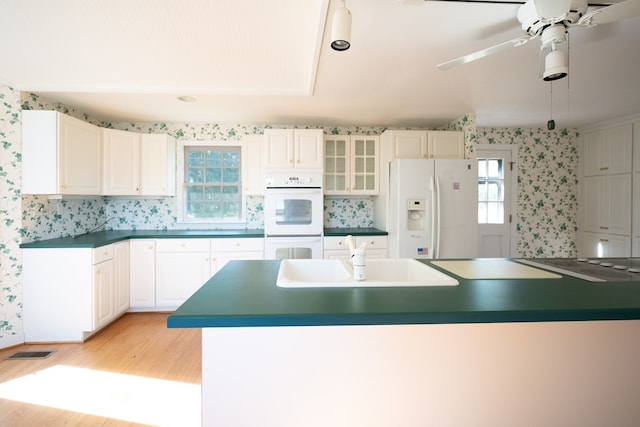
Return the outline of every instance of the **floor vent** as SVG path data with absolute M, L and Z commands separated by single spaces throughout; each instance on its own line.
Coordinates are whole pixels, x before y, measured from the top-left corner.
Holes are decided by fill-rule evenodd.
M 6 360 L 23 360 L 44 359 L 50 356 L 50 355 L 56 351 L 25 351 L 21 352 L 18 352 L 12 355 L 7 357 Z

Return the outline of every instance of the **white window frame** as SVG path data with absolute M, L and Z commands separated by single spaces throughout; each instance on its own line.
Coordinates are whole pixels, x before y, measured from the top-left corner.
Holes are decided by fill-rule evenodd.
M 244 172 L 246 162 L 244 146 L 240 141 L 222 141 L 210 140 L 202 141 L 190 140 L 178 142 L 176 169 L 177 187 L 176 191 L 177 219 L 176 226 L 187 228 L 244 228 L 246 221 L 246 195 L 243 190 L 241 194 L 241 206 L 239 219 L 230 219 L 208 220 L 200 218 L 194 219 L 186 218 L 184 199 L 186 197 L 184 184 L 185 174 L 185 147 L 212 147 L 216 148 L 225 147 L 240 147 L 241 167 L 240 187 L 243 188 L 243 182 L 246 175 Z

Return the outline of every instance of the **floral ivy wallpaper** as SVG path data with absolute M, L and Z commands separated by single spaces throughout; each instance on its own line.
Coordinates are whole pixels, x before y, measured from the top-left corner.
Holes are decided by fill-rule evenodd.
M 205 123 L 114 123 L 104 122 L 33 94 L 22 94 L 5 85 L 0 85 L 0 224 L 0 348 L 22 342 L 22 296 L 20 243 L 76 234 L 94 228 L 108 219 L 107 229 L 169 229 L 175 227 L 176 215 L 175 199 L 130 199 L 98 197 L 91 199 L 50 200 L 46 197 L 20 194 L 21 174 L 21 139 L 20 118 L 22 109 L 54 109 L 103 127 L 152 133 L 169 133 L 178 139 L 213 140 L 223 141 L 240 139 L 244 136 L 262 134 L 264 126 Z M 518 144 L 520 153 L 518 216 L 518 255 L 523 256 L 575 256 L 577 133 L 573 131 L 550 132 L 540 129 L 476 129 L 474 114 L 468 114 L 443 128 L 466 131 L 465 147 L 468 158 L 475 156 L 475 144 L 483 143 Z M 328 198 L 325 202 L 325 225 L 329 227 L 368 227 L 373 225 L 373 201 L 367 198 Z M 263 227 L 262 197 L 250 197 L 247 201 L 247 228 Z M 324 127 L 325 134 L 381 134 L 386 127 Z
M 525 257 L 573 257 L 577 256 L 576 237 L 578 210 L 577 199 L 578 149 L 578 131 L 535 129 L 497 129 L 477 128 L 476 143 L 487 144 L 514 144 L 518 146 L 518 190 L 517 213 L 517 255 Z

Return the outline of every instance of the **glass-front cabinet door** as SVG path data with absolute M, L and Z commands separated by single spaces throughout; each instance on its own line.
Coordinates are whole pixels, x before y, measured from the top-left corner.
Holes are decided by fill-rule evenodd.
M 376 195 L 379 191 L 379 136 L 359 136 L 355 135 L 347 136 L 325 136 L 325 150 L 324 193 L 328 195 Z
M 378 194 L 378 150 L 379 138 L 366 136 L 352 136 L 351 144 L 352 148 L 352 163 L 353 165 L 351 177 L 351 194 Z
M 325 137 L 325 149 L 324 188 L 325 194 L 333 194 L 337 195 L 344 194 L 349 194 L 350 178 L 349 163 L 350 149 L 349 151 L 350 141 L 350 136 Z

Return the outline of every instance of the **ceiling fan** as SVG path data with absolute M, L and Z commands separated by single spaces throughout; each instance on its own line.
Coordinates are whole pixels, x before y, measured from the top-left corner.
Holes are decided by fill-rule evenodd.
M 607 6 L 588 11 L 588 0 L 528 0 L 518 8 L 516 17 L 526 35 L 499 44 L 440 64 L 436 67 L 442 70 L 447 70 L 456 66 L 468 63 L 505 50 L 522 45 L 536 38 L 541 38 L 540 59 L 540 74 L 544 81 L 552 81 L 565 77 L 568 73 L 567 60 L 568 54 L 567 39 L 566 35 L 569 28 L 576 26 L 585 27 L 591 27 L 640 16 L 640 0 L 627 0 Z

